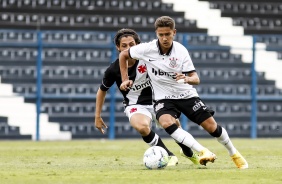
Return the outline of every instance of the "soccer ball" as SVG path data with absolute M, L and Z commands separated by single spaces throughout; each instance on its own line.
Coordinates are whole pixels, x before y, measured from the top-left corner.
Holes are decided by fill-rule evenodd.
M 163 148 L 159 146 L 153 146 L 149 148 L 145 151 L 143 158 L 143 162 L 145 166 L 149 169 L 161 169 L 166 167 L 168 163 L 169 159 L 169 157 L 167 151 Z

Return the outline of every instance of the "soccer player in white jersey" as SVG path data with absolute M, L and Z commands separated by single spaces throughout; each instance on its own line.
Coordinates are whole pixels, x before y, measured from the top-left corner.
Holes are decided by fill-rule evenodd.
M 124 98 L 125 112 L 133 128 L 135 128 L 140 134 L 145 142 L 150 146 L 154 146 L 154 145 L 162 147 L 169 153 L 170 158 L 168 166 L 172 166 L 177 165 L 178 159 L 164 144 L 161 139 L 151 128 L 151 124 L 152 118 L 156 122 L 154 110 L 153 106 L 152 91 L 150 82 L 148 78 L 146 64 L 141 60 L 128 59 L 128 74 L 130 79 L 134 81 L 130 91 L 124 91 L 120 90 Z M 121 83 L 121 78 L 118 58 L 115 62 L 111 63 L 109 67 L 105 71 L 102 82 L 98 91 L 97 92 L 96 100 L 95 121 L 95 126 L 103 135 L 105 132 L 104 128 L 107 128 L 107 126 L 104 122 L 101 116 L 102 107 L 104 103 L 106 94 L 109 88 L 116 82 L 118 89 Z M 114 40 L 116 47 L 119 52 L 129 48 L 135 45 L 140 43 L 140 38 L 134 30 L 130 29 L 122 29 L 117 32 Z M 185 156 L 191 160 L 195 164 L 199 164 L 199 158 L 189 147 L 185 146 L 181 148 L 186 152 Z
M 222 126 L 218 125 L 213 117 L 214 112 L 208 109 L 208 107 L 202 101 L 193 85 L 198 85 L 200 81 L 195 69 L 193 63 L 187 50 L 183 45 L 173 40 L 176 33 L 175 24 L 174 20 L 170 17 L 166 16 L 161 16 L 155 22 L 155 31 L 158 39 L 132 47 L 127 51 L 121 52 L 119 56 L 121 73 L 123 82 L 120 87 L 123 91 L 133 84 L 129 77 L 128 79 L 127 71 L 126 60 L 132 58 L 146 61 L 147 70 L 152 83 L 153 90 L 156 103 L 154 105 L 157 119 L 166 131 L 169 134 L 177 141 L 195 150 L 200 152 L 200 155 L 210 155 L 212 158 L 214 154 L 203 148 L 197 150 L 194 147 L 194 140 L 189 133 L 177 127 L 175 123 L 175 117 L 182 113 L 195 123 L 203 127 L 209 134 L 217 139 L 227 150 L 233 161 L 238 168 L 243 169 L 248 168 L 248 163 L 234 146 L 231 141 L 226 130 Z

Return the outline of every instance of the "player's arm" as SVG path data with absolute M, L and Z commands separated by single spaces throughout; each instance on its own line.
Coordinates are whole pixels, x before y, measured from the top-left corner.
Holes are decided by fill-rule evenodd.
M 186 72 L 180 73 L 176 73 L 176 81 L 180 81 L 178 80 L 183 79 L 183 83 L 186 83 L 192 85 L 196 85 L 200 84 L 200 80 L 198 75 L 196 71 L 191 71 L 193 72 Z
M 96 95 L 96 100 L 95 117 L 95 126 L 103 135 L 105 132 L 106 131 L 102 128 L 108 128 L 106 124 L 104 122 L 101 116 L 102 107 L 104 103 L 107 92 L 108 91 L 103 91 L 99 88 Z
M 120 51 L 119 58 L 119 63 L 121 75 L 122 83 L 120 86 L 120 89 L 125 91 L 130 87 L 132 86 L 133 81 L 131 80 L 129 80 L 128 73 L 128 64 L 127 60 L 130 59 L 129 50 L 125 50 L 121 52 Z

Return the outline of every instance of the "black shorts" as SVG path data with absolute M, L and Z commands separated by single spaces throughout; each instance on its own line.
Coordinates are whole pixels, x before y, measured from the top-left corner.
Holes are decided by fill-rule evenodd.
M 201 100 L 199 97 L 192 97 L 194 98 L 186 99 L 164 99 L 156 102 L 155 101 L 154 108 L 156 115 L 157 121 L 161 115 L 165 114 L 169 114 L 174 117 L 176 118 L 180 116 L 182 112 L 188 119 L 199 125 L 204 121 L 210 117 L 214 115 L 214 111 L 206 106 Z

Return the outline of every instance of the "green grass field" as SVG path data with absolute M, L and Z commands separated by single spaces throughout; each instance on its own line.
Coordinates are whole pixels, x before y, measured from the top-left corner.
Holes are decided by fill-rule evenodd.
M 67 184 L 78 183 L 85 184 L 87 183 L 96 184 L 180 184 L 185 183 L 194 184 L 264 184 L 268 183 L 273 184 L 282 184 L 282 139 L 232 139 L 234 144 L 246 158 L 249 164 L 249 169 L 245 170 L 241 170 L 237 169 L 229 157 L 226 150 L 214 138 L 208 139 L 197 139 L 200 143 L 207 147 L 216 154 L 218 158 L 214 164 L 210 163 L 206 166 L 195 166 L 188 160 L 180 156 L 178 145 L 171 139 L 165 139 L 164 141 L 167 145 L 179 158 L 179 164 L 175 167 L 168 167 L 162 170 L 148 170 L 142 165 L 143 153 L 148 147 L 141 139 L 129 140 L 94 140 L 80 141 L 58 142 L 5 141 L 0 142 L 0 184 L 7 184 L 24 183 L 33 184 L 60 183 Z

